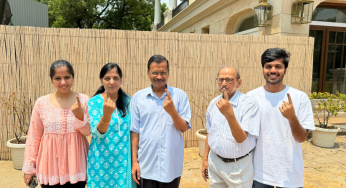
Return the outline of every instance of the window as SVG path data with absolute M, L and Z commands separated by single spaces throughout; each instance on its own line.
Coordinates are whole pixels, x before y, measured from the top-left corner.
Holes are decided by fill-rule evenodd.
M 247 18 L 241 23 L 239 28 L 238 31 L 239 32 L 240 32 L 251 29 L 255 28 L 254 25 L 254 16 L 250 16 L 252 17 Z
M 206 26 L 205 27 L 201 29 L 201 33 L 204 34 L 209 34 L 209 26 L 210 25 Z
M 314 11 L 312 15 L 312 20 L 315 21 L 331 22 L 346 23 L 346 9 L 344 8 L 335 8 L 321 7 L 317 7 Z

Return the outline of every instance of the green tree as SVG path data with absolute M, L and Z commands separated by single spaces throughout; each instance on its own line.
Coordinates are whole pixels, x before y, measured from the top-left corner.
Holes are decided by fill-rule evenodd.
M 72 0 L 35 0 L 49 5 L 49 21 L 51 27 L 76 28 L 89 28 L 110 29 L 133 30 L 150 30 L 150 27 L 154 19 L 154 0 Z M 163 20 L 163 12 L 168 9 L 166 4 L 164 2 L 161 6 L 161 16 Z
M 0 25 L 8 25 L 11 21 L 11 19 L 12 15 L 10 7 L 8 0 L 0 0 Z

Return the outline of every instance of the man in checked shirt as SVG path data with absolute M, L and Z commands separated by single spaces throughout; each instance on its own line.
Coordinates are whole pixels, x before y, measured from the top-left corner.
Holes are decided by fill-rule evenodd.
M 202 175 L 205 180 L 209 179 L 211 188 L 243 187 L 248 188 L 252 187 L 253 179 L 253 156 L 252 151 L 256 144 L 256 139 L 259 135 L 260 123 L 259 109 L 258 104 L 254 98 L 243 94 L 237 91 L 242 82 L 239 71 L 233 67 L 225 66 L 219 70 L 216 80 L 219 86 L 219 90 L 222 94 L 212 100 L 208 107 L 206 117 L 206 127 L 208 132 L 205 145 L 205 149 L 202 166 Z

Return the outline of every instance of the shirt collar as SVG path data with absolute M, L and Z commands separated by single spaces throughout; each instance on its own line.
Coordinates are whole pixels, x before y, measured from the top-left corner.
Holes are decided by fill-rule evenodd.
M 154 97 L 156 96 L 154 92 L 153 93 L 152 85 L 151 83 L 151 85 L 148 89 L 147 91 L 147 95 L 150 95 Z M 171 88 L 166 82 L 167 89 L 170 93 L 172 97 L 173 90 L 172 86 Z M 167 96 L 166 92 L 164 92 L 163 96 L 161 98 L 165 96 Z
M 240 94 L 240 92 L 236 91 L 236 93 L 232 96 L 233 97 L 229 100 L 232 105 L 237 105 L 239 100 Z

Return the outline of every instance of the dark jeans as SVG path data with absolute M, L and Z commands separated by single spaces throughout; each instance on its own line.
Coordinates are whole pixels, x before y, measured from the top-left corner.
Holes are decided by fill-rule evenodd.
M 138 188 L 179 188 L 180 181 L 181 177 L 179 177 L 175 179 L 171 182 L 169 183 L 164 183 L 153 180 L 150 180 L 142 178 L 140 180 L 140 186 L 139 184 Z
M 263 184 L 254 180 L 253 183 L 253 184 L 252 188 L 274 188 L 275 186 L 274 186 Z M 278 187 L 276 186 L 276 188 L 281 188 L 283 187 Z
M 41 184 L 41 188 L 85 188 L 86 182 L 84 181 L 82 182 L 77 182 L 76 184 L 72 184 L 69 182 L 68 182 L 63 185 L 58 184 L 50 186 L 49 185 L 45 185 Z

